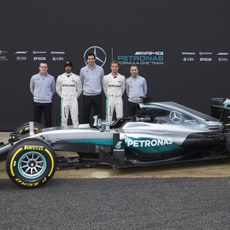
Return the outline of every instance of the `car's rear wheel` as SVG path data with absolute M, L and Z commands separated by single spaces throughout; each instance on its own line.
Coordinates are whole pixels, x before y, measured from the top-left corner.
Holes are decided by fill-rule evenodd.
M 52 177 L 54 175 L 57 163 L 56 164 L 57 160 L 55 152 L 49 144 L 41 140 L 37 139 L 29 139 L 22 141 L 15 145 L 10 151 L 7 157 L 6 166 L 7 172 L 11 180 L 18 185 L 22 187 L 30 188 L 39 187 L 46 184 Z
M 229 155 L 230 153 L 230 134 L 228 134 L 228 136 L 226 138 L 226 150 Z

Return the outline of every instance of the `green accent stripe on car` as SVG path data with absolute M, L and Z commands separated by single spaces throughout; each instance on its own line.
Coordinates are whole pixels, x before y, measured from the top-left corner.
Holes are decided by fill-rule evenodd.
M 78 144 L 76 143 L 83 144 L 90 144 L 105 145 L 113 145 L 113 140 L 111 139 L 106 139 L 102 140 L 96 139 L 90 139 L 84 140 L 86 139 L 82 140 L 84 139 L 80 140 L 68 140 L 67 142 L 71 143 L 75 143 Z

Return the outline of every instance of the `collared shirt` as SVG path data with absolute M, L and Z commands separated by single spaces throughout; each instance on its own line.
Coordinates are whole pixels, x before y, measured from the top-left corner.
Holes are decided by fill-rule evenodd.
M 95 64 L 92 68 L 87 65 L 80 70 L 80 77 L 82 85 L 83 91 L 83 95 L 91 96 L 95 96 L 100 94 L 102 90 L 102 84 L 104 73 L 104 72 L 103 68 Z
M 136 77 L 130 76 L 126 81 L 126 90 L 128 97 L 128 101 L 135 103 L 137 103 L 141 102 L 141 98 L 140 97 L 146 96 L 147 92 L 147 84 L 145 78 L 142 77 L 138 75 Z
M 78 98 L 82 92 L 82 87 L 81 83 L 80 78 L 79 76 L 73 73 L 63 73 L 63 74 L 58 76 L 56 84 L 56 91 L 60 97 L 68 98 L 69 97 L 76 97 Z
M 125 90 L 125 77 L 122 75 L 118 73 L 116 76 L 113 76 L 111 72 L 110 74 L 104 76 L 103 81 L 103 88 L 104 92 L 107 97 L 112 96 L 122 96 Z
M 44 76 L 39 73 L 37 74 L 32 76 L 30 82 L 30 90 L 33 95 L 34 102 L 41 103 L 50 103 L 52 102 L 52 98 L 55 92 L 55 81 L 54 77 L 48 74 L 48 73 Z

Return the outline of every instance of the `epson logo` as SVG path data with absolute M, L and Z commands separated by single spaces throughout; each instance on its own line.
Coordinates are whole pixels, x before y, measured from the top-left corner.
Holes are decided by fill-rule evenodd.
M 148 51 L 138 51 L 134 53 L 136 54 L 134 55 L 164 55 L 164 52 L 162 51 L 154 51 L 156 52 Z
M 208 62 L 212 61 L 212 58 L 200 58 L 200 61 Z
M 160 138 L 160 139 L 144 140 L 138 140 L 128 139 L 127 143 L 127 147 L 150 147 L 161 146 L 173 144 L 173 142 L 172 138 Z
M 46 61 L 46 57 L 33 57 L 33 60 L 36 61 Z

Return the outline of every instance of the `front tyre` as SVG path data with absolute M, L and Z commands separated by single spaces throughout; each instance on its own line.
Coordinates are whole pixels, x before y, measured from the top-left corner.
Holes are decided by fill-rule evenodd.
M 57 160 L 56 155 L 54 151 L 50 145 L 43 141 L 38 139 L 29 139 L 22 141 L 15 145 L 10 151 L 7 157 L 6 166 L 7 172 L 11 180 L 18 185 L 25 188 L 33 188 L 42 186 L 46 184 L 53 176 L 55 172 L 57 164 Z
M 29 133 L 29 122 L 25 123 L 22 125 L 18 127 L 14 130 L 14 133 L 19 135 L 19 136 Z M 36 133 L 41 131 L 44 127 L 42 124 L 35 122 L 34 123 L 34 132 Z

